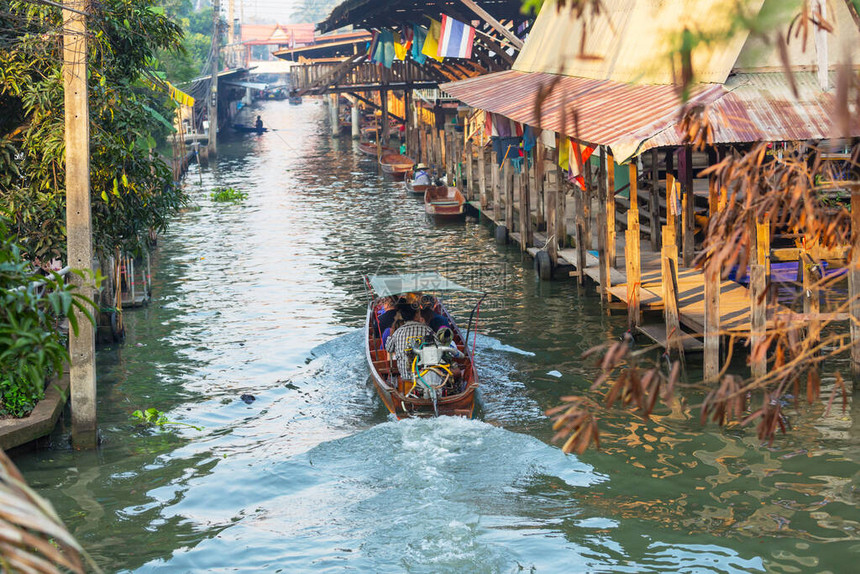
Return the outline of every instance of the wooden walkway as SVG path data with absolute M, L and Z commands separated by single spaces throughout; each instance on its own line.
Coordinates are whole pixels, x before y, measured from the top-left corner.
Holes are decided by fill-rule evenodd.
M 704 289 L 704 274 L 700 269 L 680 267 L 678 271 L 678 299 L 679 321 L 688 331 L 681 335 L 686 351 L 702 351 L 701 342 L 696 340 L 703 337 L 705 320 Z M 734 281 L 724 280 L 720 284 L 720 332 L 749 337 L 751 330 L 751 294 L 749 289 Z M 650 250 L 647 241 L 640 245 L 642 277 L 640 288 L 640 307 L 642 311 L 661 311 L 664 307 L 660 255 Z M 616 234 L 616 266 L 610 268 L 610 296 L 627 305 L 627 295 L 624 232 Z M 659 324 L 643 324 L 638 331 L 663 347 L 667 345 L 665 325 L 661 319 Z M 589 249 L 586 253 L 586 268 L 582 271 L 596 283 L 600 285 L 599 260 L 595 251 Z M 559 264 L 576 269 L 577 249 L 567 248 L 559 251 Z M 772 325 L 773 313 L 792 314 L 788 308 L 771 304 L 768 308 L 768 327 Z M 544 233 L 534 232 L 534 245 L 545 246 L 546 238 Z M 516 243 L 520 244 L 520 235 L 515 232 L 509 235 Z M 526 250 L 534 257 L 540 247 L 530 247 Z M 489 207 L 482 215 L 493 221 Z M 471 206 L 480 212 L 480 205 L 476 202 L 469 202 Z

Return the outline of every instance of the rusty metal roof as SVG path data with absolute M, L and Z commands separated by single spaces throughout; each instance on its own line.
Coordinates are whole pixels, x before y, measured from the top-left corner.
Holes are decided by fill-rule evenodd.
M 684 137 L 677 128 L 681 102 L 674 87 L 666 85 L 639 85 L 548 74 L 507 71 L 442 85 L 442 89 L 473 107 L 500 114 L 522 123 L 562 133 L 590 144 L 608 145 L 620 163 L 650 148 L 682 145 Z M 738 74 L 730 77 L 725 85 L 704 83 L 693 95 L 691 102 L 707 105 L 716 143 L 742 143 L 764 141 L 796 141 L 826 139 L 837 137 L 832 119 L 834 110 L 833 95 L 820 92 L 813 72 L 795 73 L 799 98 L 794 98 L 783 73 Z M 535 106 L 539 95 L 555 82 L 555 86 L 538 111 Z M 860 136 L 860 122 L 854 122 L 850 136 Z
M 670 85 L 635 85 L 609 81 L 549 74 L 506 71 L 447 84 L 439 87 L 470 106 L 502 115 L 522 123 L 562 133 L 591 144 L 610 145 L 618 161 L 623 161 L 634 155 L 645 137 L 635 135 L 640 133 L 652 135 L 666 129 L 677 121 L 681 103 L 675 87 Z M 693 102 L 711 103 L 726 93 L 720 85 L 712 84 L 701 88 L 693 95 Z M 541 94 L 549 92 L 539 110 L 536 103 Z

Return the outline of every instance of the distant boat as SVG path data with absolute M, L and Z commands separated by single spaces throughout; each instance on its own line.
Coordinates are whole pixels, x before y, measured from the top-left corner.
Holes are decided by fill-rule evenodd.
M 288 97 L 289 104 L 294 105 L 298 105 L 302 104 L 302 97 L 297 95 L 292 95 Z
M 426 189 L 424 198 L 425 204 L 425 210 L 428 215 L 439 217 L 458 217 L 464 214 L 464 210 L 465 198 L 456 187 L 448 186 L 431 186 Z
M 397 179 L 403 179 L 412 169 L 415 163 L 411 158 L 397 153 L 384 153 L 379 160 L 381 166 L 383 171 Z
M 359 145 L 359 151 L 367 155 L 375 157 L 377 156 L 377 144 L 374 142 L 360 142 Z M 386 146 L 382 146 L 381 151 L 383 155 L 385 154 L 396 153 L 396 149 Z
M 236 131 L 244 133 L 262 133 L 268 131 L 268 128 L 264 127 L 260 127 L 252 126 L 241 124 L 233 124 L 232 128 Z

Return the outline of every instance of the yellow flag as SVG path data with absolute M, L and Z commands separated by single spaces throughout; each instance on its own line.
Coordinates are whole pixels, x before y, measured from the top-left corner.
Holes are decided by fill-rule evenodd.
M 559 136 L 557 144 L 558 154 L 558 164 L 563 170 L 568 170 L 570 166 L 570 146 L 568 137 L 564 136 Z
M 394 47 L 395 59 L 405 61 L 406 59 L 406 54 L 407 50 L 406 45 L 401 43 L 402 40 L 399 32 L 394 32 Z
M 431 22 L 422 50 L 422 54 L 441 62 L 443 58 L 438 56 L 438 44 L 441 34 L 441 22 L 435 20 L 431 18 Z

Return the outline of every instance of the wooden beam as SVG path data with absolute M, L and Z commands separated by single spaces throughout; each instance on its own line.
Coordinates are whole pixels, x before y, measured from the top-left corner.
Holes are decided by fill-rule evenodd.
M 695 196 L 693 192 L 693 181 L 692 150 L 691 146 L 685 146 L 683 150 L 684 158 L 683 172 L 680 176 L 682 180 L 684 203 L 683 219 L 684 223 L 683 230 L 683 259 L 685 267 L 690 267 L 694 259 L 695 241 L 694 235 L 695 223 Z
M 851 369 L 854 391 L 860 390 L 860 189 L 853 189 L 851 197 L 851 245 L 849 267 L 849 311 L 852 317 L 850 325 L 851 357 Z
M 482 213 L 487 207 L 488 203 L 487 192 L 486 169 L 486 151 L 483 145 L 479 145 L 478 148 L 477 166 L 479 179 L 480 203 Z
M 472 0 L 462 0 L 460 1 L 486 22 L 495 30 L 501 34 L 510 41 L 513 46 L 518 50 L 522 50 L 523 46 L 523 42 L 491 15 L 478 5 Z
M 557 219 L 556 212 L 558 205 L 557 201 L 559 192 L 560 180 L 557 175 L 559 170 L 557 164 L 549 175 L 554 176 L 555 181 L 546 183 L 547 188 L 545 194 L 546 205 L 545 210 L 546 220 L 547 250 L 554 268 L 557 263 L 559 245 L 557 239 Z M 538 141 L 538 145 L 542 150 L 540 154 L 541 158 L 545 157 L 545 152 L 543 144 Z
M 504 182 L 503 180 L 504 192 L 505 216 L 504 223 L 510 234 L 514 229 L 514 202 L 513 198 L 514 192 L 513 188 L 514 184 L 514 171 L 512 168 L 511 161 L 509 158 L 504 160 Z
M 720 277 L 718 265 L 715 259 L 709 258 L 705 265 L 704 274 L 704 351 L 703 362 L 705 382 L 716 382 L 720 369 L 720 359 L 719 355 L 720 341 Z M 709 207 L 712 218 L 718 213 L 719 190 L 719 182 L 714 175 L 709 180 Z
M 606 148 L 602 146 L 600 151 L 598 177 L 598 211 L 597 216 L 598 238 L 598 253 L 599 267 L 598 274 L 602 299 L 609 301 L 609 289 L 611 285 L 611 277 L 609 253 L 607 199 L 608 194 L 607 187 L 608 182 L 607 173 L 607 157 Z
M 363 102 L 374 109 L 382 111 L 382 106 L 381 106 L 370 100 L 353 92 L 347 92 L 352 96 Z M 406 118 L 403 118 L 389 111 L 388 115 L 398 120 L 399 121 L 404 122 Z
M 496 152 L 492 150 L 491 155 L 491 160 L 492 164 L 491 168 L 493 201 L 493 220 L 496 225 L 500 224 L 501 220 L 501 185 L 502 173 L 500 173 L 502 169 L 499 163 Z
M 606 221 L 607 245 L 608 265 L 613 268 L 616 266 L 616 254 L 615 195 L 616 191 L 615 186 L 615 166 L 614 157 L 610 152 L 609 146 L 605 146 L 603 149 L 606 156 L 606 195 L 605 199 L 606 205 Z
M 641 284 L 640 232 L 639 227 L 638 200 L 638 175 L 636 162 L 632 161 L 629 166 L 630 189 L 630 207 L 627 213 L 627 229 L 625 235 L 625 256 L 627 280 L 628 328 L 634 329 L 641 324 L 640 296 Z
M 649 223 L 650 233 L 650 241 L 652 251 L 657 252 L 660 247 L 659 223 L 660 217 L 659 190 L 659 153 L 656 148 L 652 150 L 651 157 L 652 160 L 651 187 L 649 195 L 649 210 L 652 216 Z

